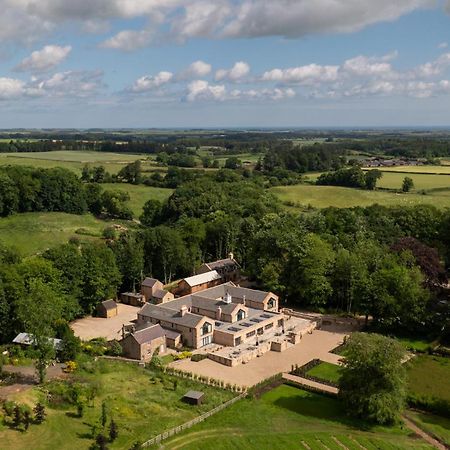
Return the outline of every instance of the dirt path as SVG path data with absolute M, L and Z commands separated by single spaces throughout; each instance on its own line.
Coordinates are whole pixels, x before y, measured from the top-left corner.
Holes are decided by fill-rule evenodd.
M 420 428 L 413 422 L 405 416 L 403 416 L 403 419 L 406 426 L 412 431 L 418 435 L 429 444 L 436 448 L 440 450 L 448 450 L 448 447 L 447 447 L 438 441 L 433 437 L 429 434 Z

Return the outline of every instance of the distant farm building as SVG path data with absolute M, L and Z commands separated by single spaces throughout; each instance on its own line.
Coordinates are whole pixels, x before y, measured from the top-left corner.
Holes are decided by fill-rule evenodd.
M 98 305 L 96 309 L 97 313 L 97 316 L 103 318 L 109 318 L 114 317 L 118 315 L 118 310 L 117 303 L 113 300 L 107 300 L 102 302 Z

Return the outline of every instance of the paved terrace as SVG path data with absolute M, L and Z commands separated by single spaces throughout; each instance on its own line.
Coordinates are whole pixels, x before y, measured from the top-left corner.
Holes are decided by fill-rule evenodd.
M 228 367 L 208 359 L 203 360 L 199 362 L 193 362 L 189 360 L 178 361 L 171 364 L 172 367 L 197 374 L 221 380 L 227 383 L 234 384 L 245 387 L 250 387 L 278 373 L 291 371 L 292 365 L 303 365 L 316 358 L 326 361 L 335 362 L 339 357 L 329 352 L 342 343 L 346 332 L 335 330 L 328 331 L 322 330 L 316 330 L 311 334 L 304 335 L 300 343 L 280 353 L 271 351 L 258 358 L 252 360 L 246 364 L 242 364 L 234 367 Z

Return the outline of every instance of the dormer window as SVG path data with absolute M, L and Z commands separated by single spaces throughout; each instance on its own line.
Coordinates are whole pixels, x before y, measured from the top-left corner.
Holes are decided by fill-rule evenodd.
M 237 321 L 241 321 L 241 320 L 245 319 L 246 315 L 245 311 L 241 309 L 240 309 L 237 314 Z
M 268 305 L 268 309 L 272 309 L 274 308 L 276 303 L 274 299 L 272 298 L 270 298 L 267 305 Z
M 212 332 L 212 324 L 208 322 L 205 322 L 201 329 L 201 335 L 203 336 Z

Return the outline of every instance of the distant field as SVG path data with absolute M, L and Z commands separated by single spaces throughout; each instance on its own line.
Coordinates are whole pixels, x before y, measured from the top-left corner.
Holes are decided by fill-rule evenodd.
M 155 199 L 163 202 L 172 194 L 173 190 L 169 189 L 149 187 L 144 185 L 117 184 L 102 184 L 103 189 L 125 191 L 130 195 L 129 205 L 137 219 L 142 213 L 143 207 L 146 202 L 151 199 Z
M 15 247 L 25 256 L 36 254 L 56 245 L 67 242 L 73 236 L 77 236 L 81 239 L 95 239 L 95 237 L 75 234 L 76 230 L 83 228 L 90 234 L 100 236 L 103 229 L 107 226 L 106 222 L 97 219 L 91 215 L 73 215 L 69 214 L 48 212 L 49 213 L 28 213 L 18 214 L 5 218 L 0 218 L 0 241 L 6 245 Z
M 319 208 L 324 208 L 333 206 L 340 208 L 348 208 L 358 206 L 369 206 L 373 204 L 378 204 L 388 206 L 409 206 L 425 204 L 432 204 L 439 208 L 450 207 L 450 193 L 446 192 L 440 192 L 427 195 L 413 194 L 398 194 L 389 192 L 377 191 L 370 191 L 348 188 L 329 186 L 297 185 L 271 188 L 271 191 L 279 197 L 284 202 L 288 202 L 292 203 L 292 207 L 300 206 L 305 207 L 309 205 Z
M 438 166 L 426 165 L 424 166 L 406 166 L 384 167 L 378 169 L 384 172 L 396 172 L 405 173 L 403 172 L 412 173 L 447 174 L 450 174 L 450 166 L 445 165 L 445 166 L 442 165 Z
M 152 155 L 124 154 L 83 151 L 53 151 L 51 152 L 10 153 L 0 153 L 0 165 L 22 165 L 45 168 L 61 167 L 66 168 L 80 174 L 82 169 L 86 164 L 90 166 L 103 165 L 108 172 L 112 173 L 116 173 L 125 165 L 138 159 L 147 160 L 149 157 L 151 161 L 154 159 Z M 154 163 L 150 161 L 149 163 L 143 162 L 143 169 L 146 170 L 154 167 Z
M 369 428 L 364 424 L 348 418 L 337 400 L 308 392 L 289 386 L 283 385 L 264 394 L 259 400 L 248 399 L 240 401 L 182 434 L 164 442 L 164 448 L 171 450 L 179 449 L 188 450 L 226 450 L 247 449 L 270 450 L 274 449 L 349 450 L 358 450 L 431 449 L 423 440 L 408 436 L 408 431 L 400 426 L 389 428 L 381 427 Z

